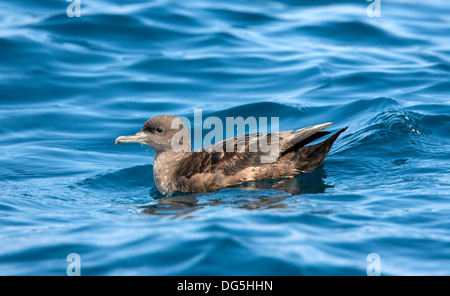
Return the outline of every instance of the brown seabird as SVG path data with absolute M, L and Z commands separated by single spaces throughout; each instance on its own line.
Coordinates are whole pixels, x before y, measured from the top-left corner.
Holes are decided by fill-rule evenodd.
M 322 130 L 332 125 L 332 122 L 317 125 L 294 131 L 292 130 L 279 132 L 275 134 L 254 134 L 236 137 L 222 141 L 202 149 L 191 151 L 191 144 L 189 131 L 178 117 L 169 115 L 161 115 L 150 119 L 145 123 L 141 131 L 131 136 L 122 136 L 117 138 L 115 143 L 139 143 L 152 147 L 155 151 L 153 170 L 155 182 L 158 189 L 163 195 L 169 195 L 175 192 L 209 192 L 236 185 L 248 181 L 255 181 L 267 179 L 274 179 L 291 178 L 305 172 L 311 172 L 321 165 L 338 136 L 348 128 L 343 129 L 334 134 L 324 141 L 317 144 L 306 146 L 308 144 L 330 133 Z M 263 152 L 258 146 L 256 151 L 251 149 L 251 143 L 261 140 L 264 136 L 270 145 L 272 138 L 278 140 L 277 151 L 275 157 L 271 162 L 263 161 L 271 152 Z M 244 142 L 243 149 L 239 149 L 238 144 Z M 178 145 L 178 149 L 174 149 L 174 141 Z M 231 142 L 232 151 L 228 148 Z M 174 121 L 177 128 L 173 128 Z

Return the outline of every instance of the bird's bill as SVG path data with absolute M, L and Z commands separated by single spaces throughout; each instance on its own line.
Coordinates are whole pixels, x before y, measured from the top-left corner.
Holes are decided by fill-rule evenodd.
M 134 135 L 128 136 L 121 136 L 116 139 L 115 142 L 116 145 L 122 143 L 137 143 L 144 144 L 148 141 L 148 137 L 145 133 L 141 132 L 139 132 Z

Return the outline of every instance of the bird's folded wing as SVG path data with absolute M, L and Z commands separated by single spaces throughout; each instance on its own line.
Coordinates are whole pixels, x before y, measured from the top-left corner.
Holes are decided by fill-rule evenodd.
M 219 171 L 225 175 L 232 175 L 248 167 L 257 166 L 262 165 L 261 157 L 266 156 L 272 152 L 266 150 L 262 151 L 258 145 L 264 136 L 268 138 L 264 140 L 270 145 L 276 135 L 278 142 L 278 150 L 274 160 L 275 162 L 278 157 L 307 144 L 329 133 L 320 131 L 334 123 L 326 123 L 294 131 L 284 131 L 273 134 L 263 135 L 265 134 L 254 134 L 239 136 L 229 139 L 221 141 L 208 147 L 191 152 L 182 162 L 176 171 L 176 176 L 190 178 L 195 174 L 206 173 L 212 173 Z M 256 146 L 256 150 L 251 149 Z M 251 145 L 258 144 L 255 146 Z

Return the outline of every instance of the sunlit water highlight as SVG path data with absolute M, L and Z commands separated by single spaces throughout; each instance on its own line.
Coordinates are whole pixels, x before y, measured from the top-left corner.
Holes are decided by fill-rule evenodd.
M 82 275 L 366 275 L 368 253 L 380 254 L 382 275 L 450 275 L 450 148 L 450 5 L 448 1 L 382 1 L 381 18 L 368 18 L 365 0 L 343 1 L 265 1 L 165 1 L 83 1 L 81 18 L 70 18 L 65 14 L 68 2 L 55 0 L 27 1 L 0 2 L 0 275 L 66 275 L 68 253 L 80 254 Z M 348 131 L 339 138 L 321 169 L 289 181 L 249 183 L 214 193 L 177 195 L 172 198 L 161 197 L 155 187 L 152 174 L 153 150 L 139 145 L 114 146 L 115 137 L 139 131 L 146 119 L 163 113 L 191 117 L 195 108 L 202 108 L 204 116 L 279 117 L 281 131 L 329 121 L 335 122 L 332 132 L 349 125 Z

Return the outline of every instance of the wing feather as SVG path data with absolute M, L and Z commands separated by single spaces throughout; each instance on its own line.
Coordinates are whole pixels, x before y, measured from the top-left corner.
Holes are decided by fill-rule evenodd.
M 261 165 L 261 157 L 270 153 L 260 151 L 258 146 L 252 146 L 258 148 L 256 151 L 250 151 L 251 145 L 260 140 L 263 134 L 252 134 L 234 137 L 232 140 L 228 139 L 202 149 L 196 150 L 190 153 L 177 168 L 176 176 L 190 178 L 196 174 L 207 173 L 214 173 L 219 170 L 226 176 L 232 175 L 246 168 Z M 294 131 L 283 131 L 277 133 L 280 148 L 278 157 L 304 146 L 318 138 L 319 138 L 329 133 L 320 131 L 334 123 L 326 123 Z M 270 145 L 272 138 L 275 134 L 267 134 L 267 143 Z M 227 149 L 227 145 L 232 145 L 233 149 Z

